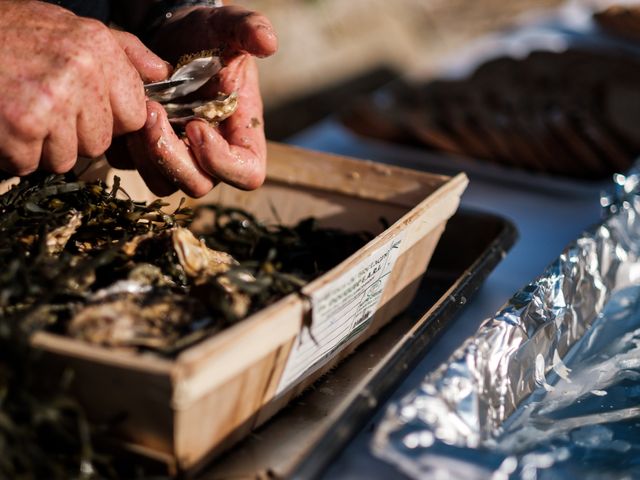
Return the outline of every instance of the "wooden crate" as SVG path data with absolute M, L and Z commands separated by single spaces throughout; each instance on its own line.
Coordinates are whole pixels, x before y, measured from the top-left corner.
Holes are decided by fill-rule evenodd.
M 365 229 L 380 234 L 345 261 L 306 286 L 302 295 L 292 294 L 226 330 L 191 347 L 173 359 L 144 354 L 113 351 L 49 333 L 36 333 L 32 342 L 46 352 L 47 363 L 75 369 L 74 390 L 94 421 L 109 421 L 120 418 L 117 428 L 120 439 L 146 454 L 173 462 L 180 469 L 193 470 L 264 422 L 409 304 L 448 219 L 455 211 L 468 180 L 463 174 L 451 178 L 273 144 L 269 146 L 268 181 L 255 192 L 243 192 L 221 184 L 205 198 L 193 202 L 218 202 L 247 209 L 266 221 L 275 221 L 273 210 L 286 225 L 315 215 L 322 225 L 353 230 Z M 94 171 L 90 174 L 110 177 L 115 173 L 122 177 L 125 188 L 135 199 L 152 199 L 135 173 Z M 310 319 L 317 344 L 310 340 L 304 321 Z M 337 317 L 354 324 L 348 327 L 336 323 Z M 382 232 L 381 216 L 392 224 Z M 328 350 L 320 362 L 313 362 L 324 350 Z M 342 316 L 330 313 L 341 308 Z M 343 336 L 330 337 L 340 330 Z

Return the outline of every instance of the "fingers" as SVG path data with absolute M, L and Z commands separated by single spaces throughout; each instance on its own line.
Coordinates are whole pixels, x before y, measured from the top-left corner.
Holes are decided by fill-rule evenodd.
M 34 172 L 38 168 L 42 150 L 42 143 L 39 141 L 21 142 L 17 141 L 9 144 L 0 146 L 0 170 L 18 176 L 23 176 Z
M 38 168 L 42 152 L 42 140 L 47 134 L 48 130 L 44 120 L 48 113 L 45 102 L 29 102 L 28 97 L 25 105 L 1 105 L 5 108 L 0 115 L 0 169 L 11 174 L 21 176 L 30 174 Z M 6 96 L 7 104 L 17 96 L 10 89 Z M 38 109 L 31 106 L 39 107 L 43 114 L 37 114 Z
M 200 166 L 208 173 L 224 182 L 244 190 L 253 190 L 261 186 L 264 181 L 266 168 L 264 158 L 250 147 L 230 145 L 225 138 L 208 125 L 202 122 L 190 122 L 187 126 L 187 132 L 192 150 Z
M 121 59 L 119 63 L 121 67 L 118 73 L 110 74 L 110 85 L 109 97 L 113 120 L 113 136 L 115 136 L 139 130 L 145 124 L 145 96 L 142 82 L 137 74 L 129 64 Z M 120 51 L 115 55 L 122 55 L 124 58 L 124 53 Z
M 77 159 L 78 142 L 76 134 L 76 130 L 75 119 L 71 119 L 66 123 L 62 123 L 56 126 L 48 135 L 43 144 L 41 166 L 46 170 L 53 173 L 65 173 L 71 170 L 75 164 Z
M 67 120 L 58 122 L 49 131 L 45 138 L 24 136 L 5 128 L 0 128 L 1 132 L 12 132 L 2 136 L 10 140 L 0 145 L 0 170 L 19 176 L 27 175 L 40 168 L 53 173 L 64 173 L 72 169 L 77 159 L 77 141 L 75 119 L 72 117 Z
M 103 53 L 101 57 L 102 63 L 102 73 L 105 77 L 108 88 L 108 96 L 113 118 L 113 135 L 116 136 L 125 133 L 136 131 L 143 127 L 146 119 L 145 94 L 142 79 L 113 35 L 111 30 L 104 28 L 96 37 L 95 42 L 98 43 Z
M 128 148 L 131 153 L 133 164 L 136 169 L 142 177 L 149 189 L 157 196 L 162 197 L 170 195 L 176 191 L 177 187 L 167 179 L 154 163 L 146 147 L 144 138 L 140 134 L 136 133 L 128 136 L 127 141 Z
M 170 195 L 176 191 L 177 187 L 170 183 L 153 164 L 148 157 L 148 153 L 145 148 L 143 140 L 138 133 L 134 133 L 115 138 L 106 154 L 107 160 L 111 166 L 117 169 L 136 169 L 152 192 L 157 196 L 162 197 Z
M 242 189 L 251 190 L 257 188 L 263 183 L 266 172 L 266 142 L 263 125 L 263 109 L 259 88 L 257 67 L 253 58 L 246 54 L 232 61 L 220 75 L 219 83 L 210 85 L 210 92 L 223 91 L 227 92 L 236 91 L 239 95 L 238 110 L 220 125 L 220 133 L 200 122 L 192 122 L 187 125 L 186 130 L 192 150 L 201 167 L 207 172 L 218 179 Z
M 73 123 L 77 130 L 77 154 L 91 158 L 96 158 L 103 154 L 110 145 L 114 127 L 114 116 L 111 108 L 110 95 L 105 84 L 101 84 L 96 85 L 97 91 L 91 100 L 85 98 L 83 104 L 79 106 L 79 112 L 76 119 L 68 118 L 67 122 Z
M 171 61 L 175 61 L 183 54 L 224 47 L 223 57 L 232 58 L 239 53 L 247 53 L 261 57 L 269 56 L 277 50 L 278 43 L 276 34 L 269 20 L 263 15 L 235 6 L 227 6 L 218 8 L 200 7 L 186 8 L 181 12 L 176 13 L 170 21 L 158 31 L 153 41 L 154 50 L 161 52 L 163 56 Z
M 171 72 L 170 65 L 152 52 L 135 36 L 130 33 L 111 29 L 111 31 L 116 40 L 127 56 L 129 60 L 145 83 L 162 81 L 168 77 Z
M 140 131 L 115 139 L 107 153 L 107 159 L 114 168 L 136 168 L 151 191 L 158 196 L 166 196 L 175 192 L 178 187 L 190 196 L 199 197 L 209 192 L 215 184 L 214 180 L 200 168 L 187 145 L 175 135 L 164 110 L 160 105 L 154 102 L 147 102 L 148 117 L 144 128 Z
M 145 155 L 143 169 L 149 169 L 152 165 L 166 179 L 172 184 L 177 186 L 188 195 L 195 197 L 203 196 L 215 186 L 215 182 L 200 166 L 185 143 L 177 137 L 170 124 L 166 113 L 160 104 L 149 101 L 147 105 L 148 114 L 145 126 L 139 133 Z M 141 167 L 134 155 L 134 161 L 137 167 Z
M 215 40 L 223 42 L 229 45 L 230 49 L 248 53 L 260 57 L 264 57 L 274 54 L 278 47 L 277 36 L 270 21 L 264 15 L 235 6 L 229 6 L 216 9 L 210 15 L 210 33 L 215 36 Z

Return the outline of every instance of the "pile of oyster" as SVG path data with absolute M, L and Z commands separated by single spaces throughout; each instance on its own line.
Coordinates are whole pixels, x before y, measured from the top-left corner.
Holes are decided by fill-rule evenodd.
M 94 343 L 114 347 L 144 347 L 161 351 L 188 343 L 195 333 L 200 337 L 200 327 L 217 324 L 206 304 L 194 296 L 187 296 L 179 284 L 157 266 L 150 263 L 137 263 L 125 278 L 97 291 L 89 296 L 86 303 L 76 309 L 66 331 L 69 335 Z M 149 233 L 137 236 L 122 246 L 122 253 L 131 259 L 135 259 L 138 249 L 155 248 L 160 244 L 178 260 L 175 267 L 182 270 L 192 290 L 203 295 L 224 296 L 233 317 L 239 319 L 247 315 L 250 305 L 250 297 L 239 288 L 226 274 L 240 263 L 227 253 L 210 249 L 190 231 L 183 227 L 175 227 L 157 234 Z M 243 282 L 252 282 L 256 279 L 248 271 L 239 271 L 238 278 Z
M 72 175 L 53 175 L 34 173 L 0 196 L 0 322 L 0 337 L 5 324 L 26 337 L 37 330 L 48 330 L 112 348 L 152 351 L 171 356 L 192 344 L 225 328 L 304 286 L 307 282 L 336 265 L 369 241 L 372 235 L 362 232 L 351 233 L 318 227 L 314 219 L 306 219 L 293 226 L 266 225 L 244 210 L 216 205 L 202 205 L 193 210 L 180 206 L 171 213 L 160 200 L 148 204 L 131 200 L 116 180 L 111 188 L 100 182 L 83 182 Z

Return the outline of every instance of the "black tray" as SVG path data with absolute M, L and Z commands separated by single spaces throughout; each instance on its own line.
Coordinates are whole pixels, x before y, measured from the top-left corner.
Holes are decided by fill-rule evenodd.
M 209 480 L 224 478 L 275 478 L 286 477 L 306 479 L 318 476 L 362 428 L 422 357 L 432 343 L 477 290 L 517 239 L 516 230 L 512 223 L 495 215 L 462 209 L 451 218 L 434 255 L 416 298 L 406 311 L 383 328 L 337 368 L 257 431 L 205 470 L 198 478 Z

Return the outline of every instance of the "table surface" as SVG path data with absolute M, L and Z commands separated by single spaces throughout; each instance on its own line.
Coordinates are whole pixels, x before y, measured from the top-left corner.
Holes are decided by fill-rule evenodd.
M 602 189 L 608 187 L 608 182 L 598 183 L 582 182 L 524 173 L 456 158 L 434 155 L 421 150 L 387 144 L 357 137 L 341 126 L 337 120 L 330 118 L 289 139 L 288 143 L 306 148 L 406 167 L 448 174 L 465 171 L 470 179 L 470 184 L 462 199 L 462 205 L 498 214 L 512 221 L 519 231 L 519 239 L 511 251 L 490 276 L 474 298 L 460 314 L 393 395 L 390 401 L 398 400 L 402 395 L 413 388 L 430 372 L 446 359 L 468 336 L 472 335 L 483 320 L 492 315 L 520 288 L 542 273 L 545 267 L 558 256 L 566 244 L 577 237 L 582 231 L 598 221 L 600 217 L 599 195 Z M 325 474 L 325 478 L 387 478 L 400 475 L 394 468 L 374 458 L 369 449 L 373 427 L 386 407 L 382 405 L 377 414 L 340 455 Z

